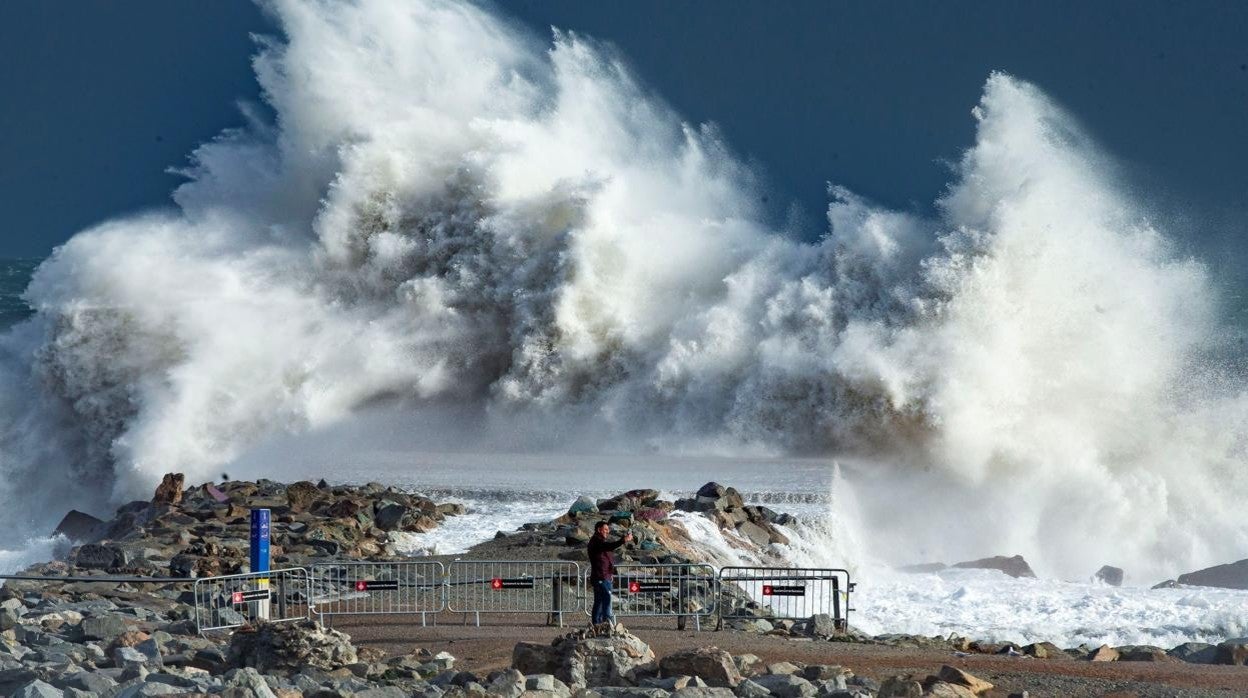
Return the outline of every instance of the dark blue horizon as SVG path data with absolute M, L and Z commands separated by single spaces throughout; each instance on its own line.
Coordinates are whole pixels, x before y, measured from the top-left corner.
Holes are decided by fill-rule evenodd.
M 544 39 L 553 25 L 612 43 L 649 87 L 691 122 L 715 122 L 732 148 L 766 176 L 769 209 L 777 220 L 792 218 L 808 238 L 822 234 L 828 181 L 894 208 L 926 212 L 947 184 L 948 166 L 972 140 L 974 124 L 969 114 L 990 71 L 1002 70 L 1035 83 L 1070 110 L 1110 155 L 1123 165 L 1129 185 L 1188 252 L 1204 257 L 1223 277 L 1241 279 L 1243 222 L 1248 218 L 1248 144 L 1248 4 L 1219 2 L 1179 5 L 1157 2 L 890 3 L 886 4 L 803 2 L 781 4 L 664 2 L 650 0 L 628 4 L 517 0 L 500 9 Z M 0 5 L 0 32 L 6 59 L 0 65 L 0 158 L 1 257 L 41 257 L 84 227 L 128 212 L 170 205 L 169 194 L 181 179 L 167 170 L 182 166 L 193 147 L 243 123 L 237 103 L 261 101 L 250 63 L 253 33 L 276 34 L 272 22 L 252 3 L 74 1 Z

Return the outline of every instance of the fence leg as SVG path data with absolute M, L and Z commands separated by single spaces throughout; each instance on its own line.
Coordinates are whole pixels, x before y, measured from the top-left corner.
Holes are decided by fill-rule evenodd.
M 684 615 L 677 615 L 677 630 L 685 630 L 687 622 L 687 617 Z
M 480 612 L 476 612 L 474 613 L 475 617 L 475 623 L 476 627 L 480 627 Z
M 548 614 L 546 625 L 554 625 L 556 615 L 559 615 L 559 626 L 562 627 L 562 619 L 561 615 L 562 603 L 561 604 L 562 589 L 561 578 L 556 575 L 552 582 L 552 606 L 551 604 L 552 613 Z

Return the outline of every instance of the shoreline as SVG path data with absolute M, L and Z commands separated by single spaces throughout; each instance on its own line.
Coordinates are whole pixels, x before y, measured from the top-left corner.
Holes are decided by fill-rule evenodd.
M 71 684 L 97 680 L 115 695 L 157 695 L 142 687 L 172 681 L 196 694 L 228 689 L 242 666 L 227 659 L 228 642 L 198 636 L 189 590 L 194 576 L 236 573 L 245 563 L 247 510 L 265 505 L 274 513 L 274 568 L 337 558 L 407 560 L 395 552 L 390 533 L 417 530 L 434 535 L 441 524 L 465 513 L 462 508 L 372 483 L 359 487 L 264 481 L 189 487 L 173 474 L 162 482 L 151 502 L 128 503 L 111 521 L 68 515 L 61 532 L 95 540 L 75 546 L 66 560 L 35 564 L 27 571 L 44 575 L 79 574 L 101 580 L 110 576 L 172 576 L 178 580 L 148 585 L 112 582 L 8 582 L 0 591 L 0 694 L 10 695 L 37 680 L 64 695 L 80 695 Z M 672 619 L 623 619 L 624 624 L 663 655 L 713 643 L 735 654 L 758 654 L 770 661 L 812 665 L 838 663 L 879 684 L 947 664 L 967 668 L 1003 689 L 1059 691 L 1051 695 L 1096 695 L 1108 686 L 1125 685 L 1136 695 L 1155 695 L 1138 687 L 1154 683 L 1175 695 L 1232 695 L 1248 686 L 1248 639 L 1220 645 L 1188 643 L 1178 648 L 1130 647 L 1060 648 L 1048 643 L 1025 645 L 911 635 L 866 636 L 855 631 L 827 636 L 809 631 L 817 619 L 771 622 L 764 611 L 753 620 L 728 622 L 722 632 L 675 631 Z M 587 527 L 603 517 L 640 534 L 637 546 L 624 551 L 623 559 L 644 564 L 705 561 L 705 554 L 673 514 L 704 518 L 733 533 L 756 556 L 787 542 L 781 528 L 793 520 L 786 514 L 747 504 L 737 491 L 708 482 L 693 498 L 663 501 L 655 490 L 635 490 L 597 501 L 579 498 L 567 513 L 551 521 L 532 522 L 473 547 L 464 559 L 573 559 L 582 554 Z M 498 672 L 517 641 L 556 641 L 578 626 L 575 614 L 564 629 L 543 627 L 539 618 L 488 616 L 483 627 L 457 625 L 455 615 L 446 612 L 425 628 L 417 618 L 334 618 L 332 625 L 352 636 L 343 641 L 380 662 L 402 663 L 417 650 L 454 653 L 466 671 Z M 374 684 L 411 686 L 432 676 L 405 675 L 392 681 L 355 661 L 346 673 Z M 1017 566 L 1020 561 L 992 558 L 976 562 Z M 225 639 L 234 642 L 249 631 L 246 626 Z M 869 683 L 861 686 L 863 695 L 875 695 Z

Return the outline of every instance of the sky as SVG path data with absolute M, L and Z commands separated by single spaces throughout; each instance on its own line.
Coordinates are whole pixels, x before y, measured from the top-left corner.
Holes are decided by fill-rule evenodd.
M 1150 207 L 1160 223 L 1224 275 L 1246 280 L 1248 187 L 1248 2 L 856 2 L 796 1 L 783 3 L 669 0 L 600 3 L 575 0 L 516 0 L 495 6 L 544 38 L 552 25 L 612 43 L 644 82 L 691 122 L 715 122 L 732 148 L 765 175 L 772 215 L 794 221 L 808 238 L 822 234 L 829 181 L 896 209 L 927 211 L 949 180 L 949 165 L 971 142 L 974 126 L 970 113 L 991 70 L 1002 70 L 1034 83 L 1076 115 L 1107 152 L 1120 163 L 1127 183 Z M 83 227 L 127 212 L 170 205 L 169 194 L 182 180 L 169 169 L 181 167 L 194 146 L 243 121 L 238 104 L 261 99 L 250 66 L 253 33 L 274 34 L 277 30 L 257 6 L 243 0 L 204 2 L 188 0 L 16 0 L 0 4 L 0 257 L 41 257 Z

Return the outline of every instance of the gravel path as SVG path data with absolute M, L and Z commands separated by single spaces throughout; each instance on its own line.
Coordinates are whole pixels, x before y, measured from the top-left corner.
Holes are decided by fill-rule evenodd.
M 733 631 L 678 631 L 671 620 L 631 619 L 624 623 L 660 656 L 680 649 L 714 644 L 734 654 L 753 653 L 768 661 L 790 661 L 841 665 L 878 680 L 895 674 L 914 673 L 921 678 L 947 664 L 954 665 L 997 685 L 990 696 L 1003 698 L 1010 692 L 1028 690 L 1032 698 L 1049 696 L 1076 698 L 1102 696 L 1153 698 L 1171 697 L 1248 696 L 1248 667 L 1198 665 L 1179 662 L 1128 662 L 1096 663 L 1072 660 L 1052 660 L 984 655 L 958 657 L 947 651 L 794 640 Z M 464 625 L 462 614 L 442 614 L 436 626 L 421 627 L 419 617 L 387 616 L 345 619 L 331 625 L 351 635 L 357 646 L 376 646 L 391 654 L 406 654 L 424 646 L 433 652 L 448 651 L 457 658 L 457 667 L 481 674 L 509 666 L 512 648 L 519 641 L 548 642 L 569 629 L 544 626 L 542 616 L 491 616 L 483 618 L 484 626 Z M 585 624 L 584 616 L 567 616 L 568 626 Z

